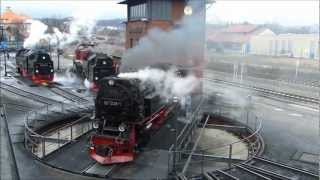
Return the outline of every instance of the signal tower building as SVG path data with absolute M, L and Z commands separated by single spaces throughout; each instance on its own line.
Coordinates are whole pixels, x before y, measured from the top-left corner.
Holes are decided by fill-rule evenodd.
M 193 49 L 197 53 L 193 58 L 192 62 L 194 62 L 193 66 L 193 70 L 197 77 L 201 78 L 203 70 L 205 49 L 205 23 L 206 5 L 209 0 L 126 0 L 119 3 L 128 5 L 127 6 L 126 38 L 125 45 L 126 49 L 132 48 L 138 44 L 140 39 L 147 34 L 150 29 L 155 28 L 159 28 L 165 31 L 169 31 L 175 28 L 179 28 L 180 23 L 184 16 L 190 16 L 197 15 L 197 21 L 193 26 L 203 26 L 203 28 L 198 28 L 202 30 L 196 33 L 198 38 L 196 42 L 192 45 Z M 179 64 L 180 66 L 184 66 L 184 64 Z

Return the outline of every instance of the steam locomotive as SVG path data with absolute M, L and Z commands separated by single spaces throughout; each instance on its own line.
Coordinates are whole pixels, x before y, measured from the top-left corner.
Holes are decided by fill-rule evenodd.
M 120 62 L 120 58 L 116 57 L 111 57 L 106 54 L 102 53 L 97 53 L 92 50 L 93 44 L 80 44 L 77 48 L 75 52 L 74 67 L 74 69 L 78 75 L 84 79 L 87 79 L 90 83 L 90 89 L 95 90 L 99 89 L 98 88 L 98 81 L 104 77 L 116 75 L 119 73 Z
M 16 65 L 17 71 L 21 76 L 29 78 L 35 83 L 38 84 L 45 83 L 49 83 L 53 81 L 54 75 L 54 69 L 53 62 L 49 54 L 45 52 L 40 50 L 26 49 L 20 49 L 16 54 Z
M 146 145 L 148 142 L 152 134 L 159 130 L 173 110 L 176 106 L 174 102 L 170 103 L 161 101 L 160 97 L 156 95 L 154 89 L 147 85 L 142 85 L 140 81 L 136 79 L 130 79 L 115 77 L 107 77 L 100 80 L 101 87 L 97 95 L 95 102 L 95 125 L 96 129 L 95 134 L 91 136 L 89 154 L 93 159 L 102 164 L 109 164 L 129 162 L 134 160 L 137 150 Z

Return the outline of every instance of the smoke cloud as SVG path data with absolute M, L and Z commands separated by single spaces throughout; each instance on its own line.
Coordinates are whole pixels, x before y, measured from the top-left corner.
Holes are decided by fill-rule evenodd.
M 65 72 L 61 74 L 55 73 L 54 78 L 54 82 L 56 82 L 65 86 L 72 86 L 70 85 L 80 84 L 82 82 L 75 74 L 71 72 L 71 68 L 68 68 Z
M 30 32 L 28 37 L 24 42 L 24 47 L 31 47 L 35 45 L 40 42 L 41 39 L 46 39 L 48 38 L 48 34 L 45 33 L 48 27 L 46 25 L 39 21 L 35 20 L 27 20 L 26 24 L 27 23 L 30 23 Z
M 147 35 L 140 39 L 137 45 L 125 52 L 122 58 L 121 72 L 127 71 L 131 71 L 144 68 L 144 67 L 160 63 L 169 63 L 177 65 L 182 65 L 188 67 L 195 67 L 204 64 L 204 60 L 205 28 L 205 19 L 204 10 L 198 7 L 202 7 L 203 1 L 191 0 L 188 6 L 194 7 L 195 10 L 193 16 L 186 16 L 169 31 L 165 31 L 157 28 L 150 30 Z
M 158 69 L 146 68 L 135 72 L 121 73 L 117 76 L 124 78 L 134 78 L 138 79 L 142 81 L 142 85 L 146 85 L 151 83 L 155 88 L 156 92 L 156 94 L 160 95 L 162 98 L 166 99 L 170 99 L 174 97 L 177 97 L 181 99 L 191 94 L 194 89 L 199 85 L 199 81 L 196 77 L 192 75 L 182 78 L 176 75 L 175 70 L 172 69 L 168 71 L 160 70 Z
M 205 1 L 191 0 L 189 6 L 193 7 L 194 12 L 192 16 L 186 16 L 169 31 L 167 31 L 157 28 L 149 30 L 148 34 L 139 40 L 135 46 L 125 52 L 122 58 L 122 63 L 120 71 L 124 73 L 119 74 L 119 77 L 134 78 L 140 79 L 144 84 L 152 83 L 155 87 L 157 94 L 166 99 L 177 97 L 183 100 L 193 92 L 200 84 L 200 79 L 194 75 L 194 72 L 190 72 L 188 76 L 183 78 L 177 76 L 174 70 L 165 71 L 157 69 L 147 68 L 153 65 L 160 64 L 170 64 L 189 69 L 191 71 L 204 65 L 205 21 L 204 9 L 200 9 L 205 7 L 204 2 Z
M 53 27 L 53 33 L 47 33 L 48 27 L 47 25 L 38 20 L 27 20 L 27 23 L 30 23 L 30 30 L 28 38 L 25 40 L 24 45 L 25 48 L 32 48 L 37 45 L 41 44 L 41 41 L 46 41 L 52 46 L 57 46 L 59 49 L 66 45 L 80 39 L 89 39 L 91 36 L 96 23 L 95 17 L 97 16 L 97 13 L 90 13 L 90 16 L 84 13 L 85 11 L 78 9 L 72 16 L 73 20 L 70 22 L 69 33 L 59 31 L 58 27 Z

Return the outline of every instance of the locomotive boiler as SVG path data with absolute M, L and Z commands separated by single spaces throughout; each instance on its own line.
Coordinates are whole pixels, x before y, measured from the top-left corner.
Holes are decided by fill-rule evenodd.
M 153 133 L 155 133 L 164 123 L 175 107 L 175 104 L 162 101 L 159 95 L 155 94 L 154 90 L 151 85 L 142 84 L 138 79 L 130 79 L 115 77 L 108 77 L 100 80 L 101 88 L 97 95 L 95 102 L 95 119 L 96 129 L 95 134 L 91 136 L 89 153 L 92 158 L 101 164 L 108 164 L 121 163 L 133 161 L 137 154 L 137 150 L 146 145 Z
M 38 84 L 45 83 L 49 83 L 53 81 L 54 75 L 54 69 L 53 62 L 49 54 L 45 52 L 40 50 L 26 49 L 20 49 L 16 54 L 16 65 L 17 71 L 21 76 L 26 77 L 30 79 L 35 83 Z
M 102 53 L 94 52 L 92 48 L 93 44 L 80 44 L 77 48 L 75 52 L 74 67 L 74 69 L 78 75 L 84 79 L 87 79 L 90 83 L 90 89 L 95 90 L 99 89 L 98 88 L 98 81 L 104 77 L 117 75 L 119 72 L 120 62 L 120 58 L 116 57 L 112 57 L 106 54 Z

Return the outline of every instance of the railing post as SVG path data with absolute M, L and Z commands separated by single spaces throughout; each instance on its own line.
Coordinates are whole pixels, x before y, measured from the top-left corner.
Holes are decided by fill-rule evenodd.
M 60 128 L 58 131 L 58 135 L 57 133 L 58 137 L 58 147 L 60 147 Z
M 70 139 L 73 140 L 73 125 L 71 125 L 70 130 L 71 131 L 70 134 Z
M 257 120 L 258 120 L 257 116 L 255 116 L 255 119 L 254 128 L 256 132 L 257 128 L 257 126 L 256 128 L 257 124 Z
M 64 104 L 65 103 L 61 102 L 61 112 L 64 113 Z
M 171 163 L 170 165 L 171 155 L 171 150 L 169 150 L 168 153 L 168 162 L 167 166 L 168 164 L 167 169 L 167 179 L 169 179 L 169 178 L 171 167 L 170 168 Z
M 229 168 L 231 168 L 232 160 L 232 144 L 230 144 L 229 147 Z
M 46 139 L 42 138 L 42 158 L 45 157 L 45 140 Z
M 25 135 L 24 142 L 25 148 L 28 149 L 27 145 L 27 141 L 29 137 L 27 137 L 27 129 L 25 126 L 24 135 Z
M 204 150 L 202 150 L 202 154 L 201 163 L 201 175 L 205 174 L 204 173 Z
M 46 118 L 44 118 L 48 121 L 49 108 L 49 104 L 47 104 L 46 109 Z
M 253 146 L 252 143 L 251 145 L 249 141 L 248 151 L 247 158 L 248 160 L 250 157 L 250 151 Z
M 246 124 L 248 127 L 249 119 L 249 109 L 247 109 L 246 116 Z

